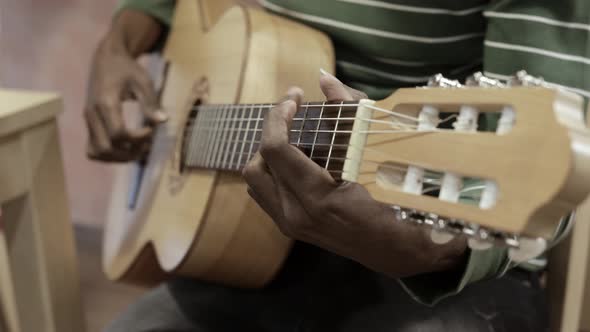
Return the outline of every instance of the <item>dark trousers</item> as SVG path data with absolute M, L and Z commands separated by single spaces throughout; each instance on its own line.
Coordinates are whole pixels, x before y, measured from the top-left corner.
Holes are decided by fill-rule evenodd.
M 297 244 L 279 276 L 266 288 L 259 290 L 246 290 L 231 288 L 185 279 L 175 279 L 150 291 L 117 319 L 106 331 L 113 332 L 200 331 L 360 331 L 434 331 L 539 332 L 548 330 L 548 318 L 543 291 L 529 273 L 515 269 L 501 278 L 476 283 L 467 287 L 459 294 L 448 298 L 431 307 L 416 302 L 402 289 L 397 280 L 373 272 L 356 263 L 308 245 Z

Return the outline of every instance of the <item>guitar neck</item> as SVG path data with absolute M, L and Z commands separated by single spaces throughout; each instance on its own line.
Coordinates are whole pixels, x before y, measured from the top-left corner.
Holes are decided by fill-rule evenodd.
M 260 145 L 263 121 L 267 114 L 276 104 L 248 104 L 228 105 L 199 105 L 193 110 L 186 127 L 183 145 L 183 165 L 187 168 L 203 168 L 233 171 L 240 171 L 256 153 Z M 340 178 L 358 102 L 311 102 L 302 104 L 292 121 L 289 138 L 290 143 L 297 147 L 318 164 L 326 169 L 335 177 Z

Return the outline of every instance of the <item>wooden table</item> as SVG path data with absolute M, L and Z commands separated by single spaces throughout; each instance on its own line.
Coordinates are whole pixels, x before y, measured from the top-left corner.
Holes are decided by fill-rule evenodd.
M 579 207 L 576 212 L 575 224 L 571 233 L 566 239 L 549 252 L 548 281 L 547 287 L 549 307 L 552 318 L 551 331 L 568 332 L 576 332 L 581 331 L 590 332 L 590 209 L 590 196 Z M 590 128 L 590 105 L 588 105 L 586 124 Z
M 84 331 L 83 312 L 81 307 L 79 278 L 72 225 L 69 216 L 56 117 L 62 109 L 61 99 L 57 95 L 0 89 L 0 202 L 5 242 L 4 259 L 9 266 L 7 274 L 4 266 L 0 266 L 0 295 L 2 314 L 9 331 L 36 332 L 79 332 Z

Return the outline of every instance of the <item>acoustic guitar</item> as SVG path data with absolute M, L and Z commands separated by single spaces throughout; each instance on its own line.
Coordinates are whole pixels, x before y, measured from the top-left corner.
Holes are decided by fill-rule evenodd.
M 163 56 L 167 63 L 160 101 L 171 118 L 157 129 L 151 152 L 143 162 L 118 167 L 105 233 L 103 259 L 104 270 L 110 279 L 141 284 L 153 284 L 175 274 L 240 287 L 261 287 L 272 279 L 288 254 L 292 244 L 248 195 L 240 171 L 257 150 L 265 115 L 292 84 L 304 88 L 307 101 L 296 115 L 291 128 L 291 142 L 338 179 L 363 184 L 375 199 L 391 205 L 398 221 L 430 226 L 433 241 L 443 243 L 458 235 L 469 237 L 469 246 L 478 251 L 494 246 L 509 246 L 513 259 L 524 260 L 542 251 L 561 219 L 571 213 L 590 191 L 590 132 L 583 124 L 582 99 L 576 95 L 545 87 L 531 86 L 535 79 L 521 73 L 511 82 L 499 82 L 476 74 L 467 86 L 436 75 L 426 87 L 400 89 L 381 101 L 325 102 L 318 85 L 319 68 L 334 72 L 334 51 L 328 38 L 320 32 L 287 19 L 228 1 L 179 0 Z M 500 120 L 494 130 L 482 131 L 477 122 L 490 114 Z

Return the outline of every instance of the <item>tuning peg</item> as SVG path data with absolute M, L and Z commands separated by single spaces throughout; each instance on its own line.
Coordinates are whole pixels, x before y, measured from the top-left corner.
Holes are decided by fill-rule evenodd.
M 491 242 L 473 238 L 469 238 L 468 240 L 468 244 L 469 248 L 480 251 L 490 249 L 493 245 Z
M 442 231 L 436 229 L 432 229 L 430 235 L 432 242 L 440 245 L 448 243 L 454 239 L 455 235 Z
M 506 85 L 499 80 L 488 77 L 484 75 L 480 72 L 477 72 L 467 78 L 466 81 L 466 85 L 470 86 L 489 87 L 505 87 Z
M 432 87 L 452 87 L 457 88 L 462 87 L 462 86 L 459 81 L 446 78 L 441 74 L 439 73 L 429 78 L 427 85 L 427 86 Z
M 545 84 L 543 77 L 536 77 L 529 74 L 524 70 L 520 70 L 514 75 L 512 77 L 509 82 L 510 85 L 515 86 L 544 86 Z
M 520 238 L 518 242 L 519 242 L 519 246 L 516 248 L 509 248 L 508 253 L 509 258 L 515 262 L 520 263 L 525 262 L 538 256 L 542 254 L 547 248 L 547 243 L 545 239 L 541 238 Z

